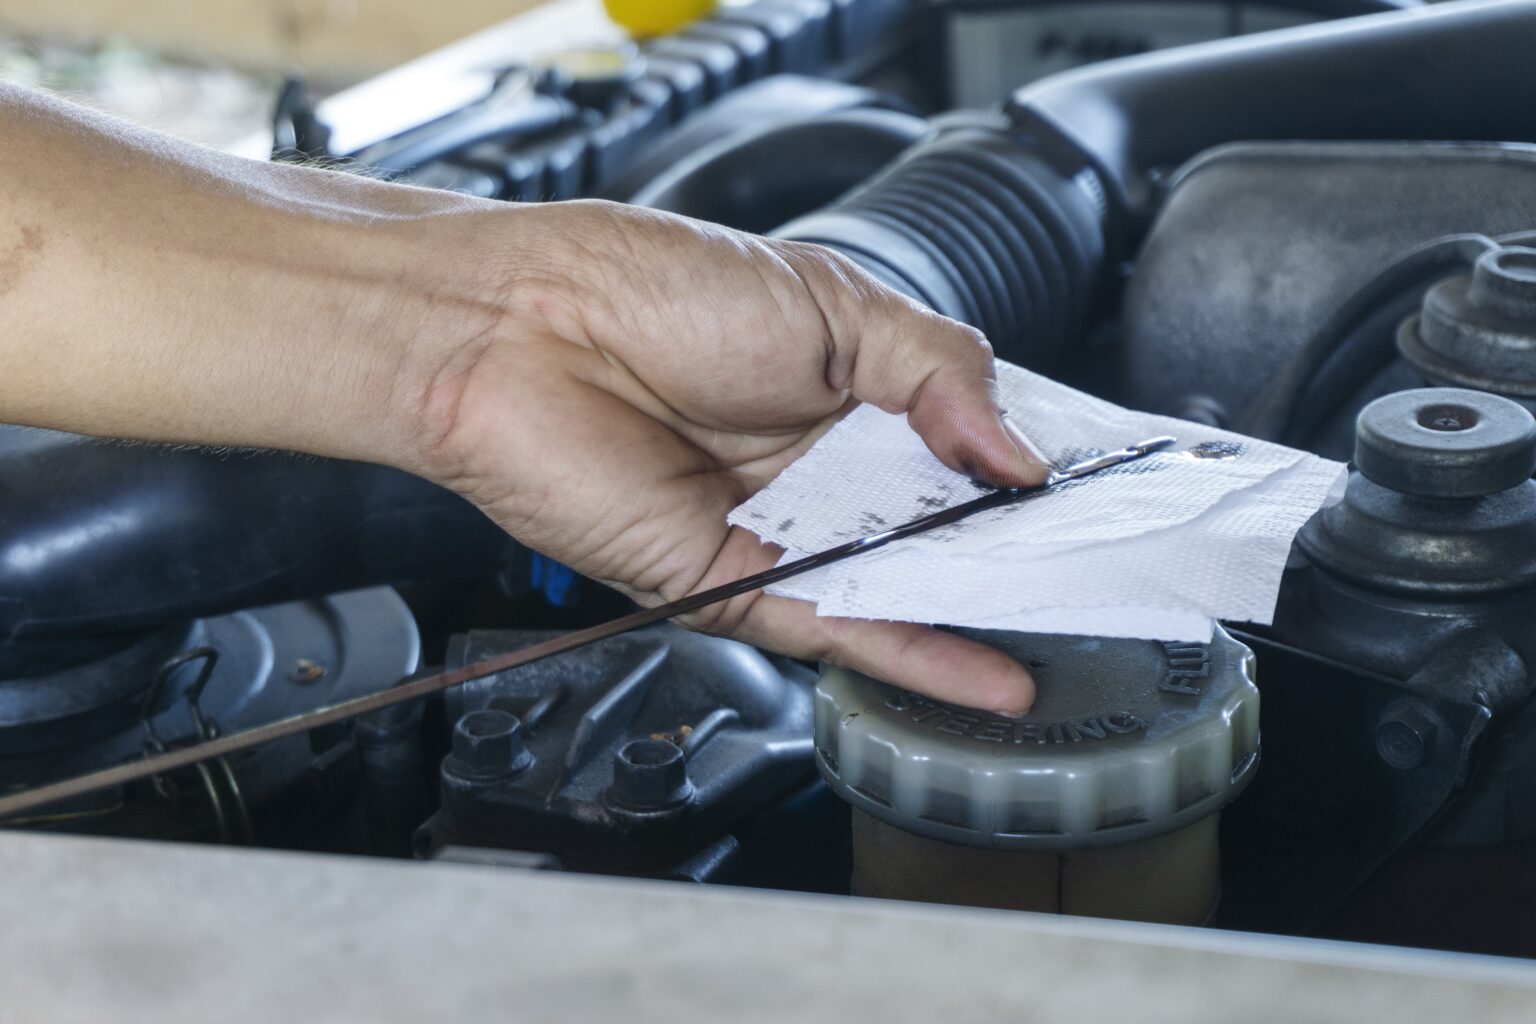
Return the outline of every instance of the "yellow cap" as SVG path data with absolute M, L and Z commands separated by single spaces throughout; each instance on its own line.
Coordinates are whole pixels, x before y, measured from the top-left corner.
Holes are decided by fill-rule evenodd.
M 608 15 L 633 36 L 642 37 L 661 35 L 675 31 L 704 16 L 714 9 L 716 0 L 603 0 Z

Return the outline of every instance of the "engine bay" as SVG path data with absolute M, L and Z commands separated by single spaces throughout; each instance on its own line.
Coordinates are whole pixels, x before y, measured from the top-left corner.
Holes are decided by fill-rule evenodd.
M 664 624 L 275 743 L 4 821 L 6 828 L 336 853 L 1061 913 L 1519 957 L 1536 957 L 1536 888 L 1522 862 L 1536 840 L 1536 606 L 1536 128 L 1527 112 L 1536 6 L 1524 0 L 1278 0 L 1274 3 L 920 3 L 913 0 L 752 0 L 635 44 L 581 3 L 557 3 L 402 71 L 317 104 L 295 77 L 279 97 L 271 155 L 514 203 L 606 198 L 835 249 L 902 293 L 986 333 L 999 357 L 1115 402 L 1352 462 L 1346 494 L 1307 523 L 1291 552 L 1273 625 L 1226 623 L 1208 645 L 1015 634 L 988 638 L 1038 671 L 1043 703 L 1021 723 L 939 704 L 854 676 Z M 284 455 L 136 446 L 0 426 L 0 795 L 383 691 L 427 668 L 459 668 L 625 614 L 629 600 L 516 543 L 461 497 L 390 468 Z

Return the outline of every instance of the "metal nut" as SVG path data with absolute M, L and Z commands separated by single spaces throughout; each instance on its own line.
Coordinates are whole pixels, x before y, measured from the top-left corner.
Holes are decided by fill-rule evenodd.
M 1433 759 L 1435 743 L 1441 723 L 1439 714 L 1423 700 L 1412 699 L 1395 702 L 1386 709 L 1378 720 L 1375 739 L 1377 752 L 1383 762 L 1396 769 L 1405 771 L 1420 767 Z
M 486 709 L 467 713 L 454 726 L 451 758 L 455 765 L 451 766 L 462 774 L 484 778 L 507 776 L 521 771 L 531 763 L 532 757 L 524 742 L 521 722 L 515 715 L 500 709 Z
M 621 808 L 632 810 L 660 810 L 679 806 L 692 796 L 693 787 L 687 776 L 685 757 L 681 748 L 669 740 L 648 738 L 630 741 L 615 754 L 613 784 L 609 794 L 611 802 Z

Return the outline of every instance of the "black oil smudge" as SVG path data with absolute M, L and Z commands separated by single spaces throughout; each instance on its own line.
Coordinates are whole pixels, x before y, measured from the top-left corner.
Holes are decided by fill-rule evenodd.
M 1186 454 L 1198 459 L 1225 459 L 1238 457 L 1246 452 L 1247 446 L 1237 442 L 1221 441 L 1208 441 L 1191 447 Z

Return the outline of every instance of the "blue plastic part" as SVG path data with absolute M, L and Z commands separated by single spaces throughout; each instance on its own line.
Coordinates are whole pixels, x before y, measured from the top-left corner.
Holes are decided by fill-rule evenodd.
M 533 552 L 529 578 L 532 586 L 541 592 L 548 603 L 556 607 L 565 608 L 573 606 L 579 598 L 580 578 L 571 568 Z

